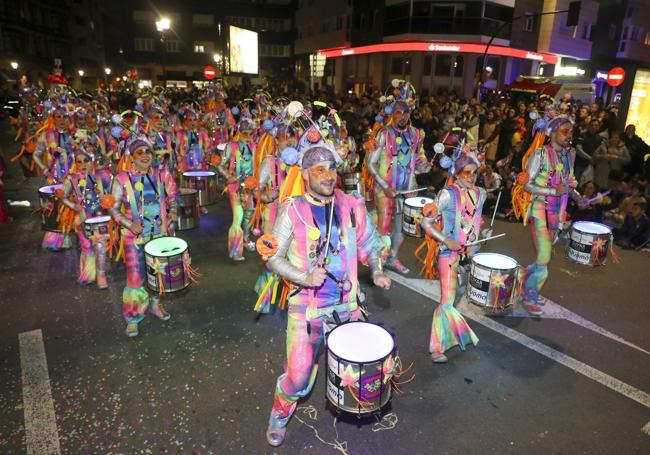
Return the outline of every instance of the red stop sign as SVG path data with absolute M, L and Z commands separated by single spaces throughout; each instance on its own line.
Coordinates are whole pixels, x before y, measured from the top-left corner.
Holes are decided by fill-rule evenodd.
M 206 66 L 204 69 L 204 77 L 209 80 L 211 80 L 218 76 L 218 70 L 215 68 L 211 66 Z
M 616 87 L 620 85 L 624 82 L 625 76 L 625 70 L 620 67 L 615 67 L 610 70 L 607 75 L 607 84 L 613 87 Z

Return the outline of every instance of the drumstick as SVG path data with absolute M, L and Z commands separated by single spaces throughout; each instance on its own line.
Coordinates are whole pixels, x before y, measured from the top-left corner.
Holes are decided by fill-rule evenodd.
M 421 188 L 417 188 L 412 190 L 406 190 L 398 191 L 397 194 L 399 195 L 403 194 L 407 194 L 415 192 L 419 192 L 420 191 L 428 189 L 424 187 Z
M 490 240 L 502 237 L 506 235 L 506 233 L 502 233 L 494 236 L 492 236 L 482 239 L 467 243 L 465 246 L 473 246 Z
M 599 193 L 595 196 L 591 198 L 586 200 L 585 203 L 590 203 L 598 199 L 600 199 L 606 196 L 611 193 L 611 190 L 607 190 L 607 191 L 601 194 L 602 193 Z
M 493 225 L 499 204 L 500 199 L 502 192 L 501 190 L 500 190 L 497 197 L 497 201 L 496 201 L 493 214 L 491 220 L 490 227 L 494 226 Z

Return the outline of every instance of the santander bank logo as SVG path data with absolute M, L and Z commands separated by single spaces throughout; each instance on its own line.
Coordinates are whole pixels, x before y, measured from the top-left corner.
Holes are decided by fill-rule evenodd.
M 431 43 L 427 48 L 431 51 L 440 51 L 457 52 L 461 50 L 461 49 L 460 45 L 443 45 Z
M 542 55 L 530 52 L 527 52 L 526 54 L 526 58 L 529 59 L 541 61 L 543 60 L 543 56 Z

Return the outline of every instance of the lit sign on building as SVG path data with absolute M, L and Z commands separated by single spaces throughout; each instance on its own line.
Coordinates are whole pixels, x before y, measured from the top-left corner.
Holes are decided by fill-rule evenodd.
M 318 53 L 330 58 L 353 55 L 388 52 L 452 52 L 461 53 L 484 54 L 487 44 L 478 42 L 465 42 L 461 43 L 447 42 L 413 41 L 400 41 L 349 48 L 334 48 L 319 50 Z M 489 55 L 503 56 L 519 58 L 554 64 L 558 63 L 558 57 L 552 54 L 533 52 L 515 48 L 497 45 L 491 45 L 488 50 Z
M 633 84 L 627 116 L 625 125 L 634 124 L 636 127 L 636 134 L 646 142 L 650 142 L 650 69 L 638 69 Z

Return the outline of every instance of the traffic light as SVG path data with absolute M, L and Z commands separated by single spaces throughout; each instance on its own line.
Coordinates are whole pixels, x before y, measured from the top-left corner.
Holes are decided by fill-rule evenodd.
M 569 3 L 569 7 L 567 17 L 566 26 L 569 27 L 577 26 L 579 22 L 579 17 L 581 6 L 581 1 L 573 1 Z

